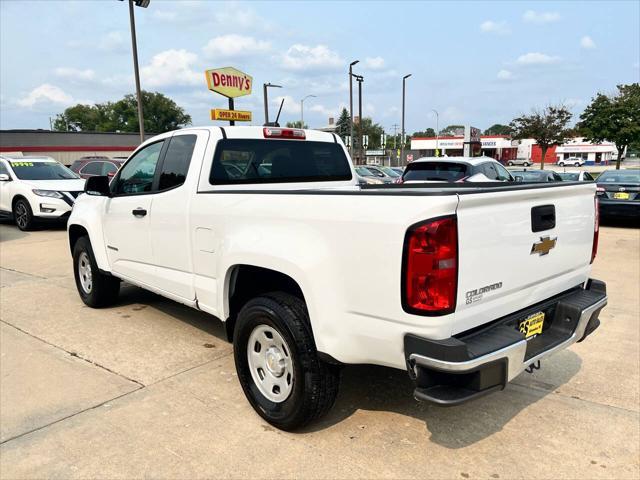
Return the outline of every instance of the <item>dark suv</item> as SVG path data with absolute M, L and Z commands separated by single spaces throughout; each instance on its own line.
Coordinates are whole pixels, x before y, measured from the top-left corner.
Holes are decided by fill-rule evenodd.
M 70 168 L 74 172 L 78 174 L 83 178 L 87 178 L 93 176 L 106 176 L 113 177 L 124 162 L 124 160 L 118 159 L 113 159 L 103 156 L 87 156 L 74 161 Z

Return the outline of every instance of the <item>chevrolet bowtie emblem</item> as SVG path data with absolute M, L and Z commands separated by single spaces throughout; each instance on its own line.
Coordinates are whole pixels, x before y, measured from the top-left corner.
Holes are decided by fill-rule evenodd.
M 540 256 L 547 255 L 551 249 L 555 248 L 556 243 L 557 241 L 557 237 L 553 238 L 553 239 L 548 236 L 546 237 L 541 237 L 539 242 L 533 243 L 530 254 L 538 253 Z

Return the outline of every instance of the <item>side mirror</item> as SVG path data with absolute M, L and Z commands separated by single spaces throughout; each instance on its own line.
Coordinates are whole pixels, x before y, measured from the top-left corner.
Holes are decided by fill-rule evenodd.
M 0 174 L 0 181 L 5 182 L 11 181 L 11 179 L 9 175 L 7 174 Z
M 100 196 L 111 196 L 111 193 L 109 185 L 109 178 L 106 176 L 93 176 L 86 179 L 84 192 L 89 195 Z
M 518 182 L 523 182 L 524 178 L 521 176 L 515 176 L 515 181 Z

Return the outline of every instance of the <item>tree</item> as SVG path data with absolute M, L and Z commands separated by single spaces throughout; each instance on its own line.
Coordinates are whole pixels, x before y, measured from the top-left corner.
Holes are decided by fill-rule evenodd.
M 117 131 L 126 132 L 139 132 L 139 125 L 137 111 L 137 101 L 135 95 L 130 94 L 116 102 L 109 102 L 93 105 L 85 105 L 79 104 L 68 108 L 61 114 L 57 115 L 53 126 L 55 130 L 111 132 Z M 162 133 L 180 128 L 191 124 L 191 117 L 172 100 L 161 93 L 142 91 L 142 98 L 145 132 Z
M 611 97 L 598 93 L 591 103 L 583 112 L 577 127 L 588 141 L 599 143 L 606 140 L 615 143 L 618 154 L 616 169 L 620 169 L 620 164 L 625 151 L 630 145 L 640 142 L 640 83 L 634 83 L 627 85 L 617 85 L 618 91 L 616 95 Z
M 449 125 L 440 131 L 440 136 L 460 136 L 464 135 L 464 126 L 462 125 Z
M 507 125 L 499 124 L 495 124 L 490 127 L 484 131 L 485 136 L 486 135 L 509 135 L 511 134 L 511 130 L 509 126 Z
M 423 131 L 414 132 L 411 136 L 411 138 L 422 137 L 436 137 L 436 133 L 434 129 L 432 128 L 428 128 Z
M 302 121 L 298 120 L 294 121 L 291 121 L 286 123 L 286 127 L 289 128 L 300 128 L 307 129 L 309 128 L 307 124 L 305 123 L 303 126 Z
M 344 141 L 346 137 L 350 135 L 350 130 L 351 120 L 350 115 L 347 109 L 343 108 L 336 124 L 336 132 Z
M 510 124 L 513 138 L 516 139 L 533 138 L 540 148 L 542 153 L 541 164 L 541 169 L 544 169 L 544 162 L 547 151 L 551 146 L 563 144 L 568 133 L 567 125 L 572 116 L 568 109 L 561 105 L 556 106 L 549 106 L 542 110 L 535 110 L 529 115 L 523 115 L 514 119 Z

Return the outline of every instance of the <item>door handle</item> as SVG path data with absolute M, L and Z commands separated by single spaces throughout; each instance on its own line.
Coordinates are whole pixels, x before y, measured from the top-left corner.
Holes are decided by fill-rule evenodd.
M 142 208 L 138 208 L 133 210 L 132 209 L 132 214 L 137 217 L 142 217 L 146 216 L 147 212 L 147 210 Z

